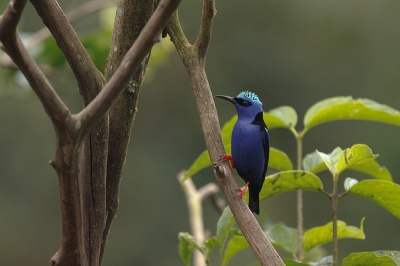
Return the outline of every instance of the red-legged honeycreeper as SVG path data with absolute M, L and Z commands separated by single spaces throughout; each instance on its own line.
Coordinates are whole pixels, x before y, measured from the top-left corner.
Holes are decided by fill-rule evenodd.
M 231 142 L 231 148 L 232 156 L 228 155 L 224 155 L 220 158 L 224 160 L 231 160 L 232 168 L 236 168 L 237 172 L 242 179 L 247 183 L 243 190 L 239 189 L 238 196 L 242 196 L 249 187 L 249 207 L 252 212 L 259 214 L 259 196 L 265 177 L 268 165 L 270 141 L 269 132 L 263 118 L 263 113 L 262 104 L 257 95 L 249 91 L 245 91 L 240 93 L 237 97 L 233 97 L 221 95 L 216 95 L 216 97 L 224 99 L 232 103 L 236 108 L 238 115 L 238 119 L 233 128 Z

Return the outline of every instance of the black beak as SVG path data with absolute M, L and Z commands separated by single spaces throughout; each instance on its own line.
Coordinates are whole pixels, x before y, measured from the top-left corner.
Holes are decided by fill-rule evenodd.
M 234 97 L 227 96 L 223 95 L 215 95 L 217 96 L 214 96 L 219 98 L 224 99 L 234 104 L 236 104 L 236 102 L 234 98 Z

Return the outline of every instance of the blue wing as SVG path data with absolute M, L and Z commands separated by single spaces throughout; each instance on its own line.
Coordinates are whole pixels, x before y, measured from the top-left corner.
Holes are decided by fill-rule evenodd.
M 263 178 L 260 184 L 260 186 L 259 190 L 261 191 L 265 178 L 268 166 L 269 160 L 270 143 L 270 139 L 269 132 L 267 127 L 264 122 L 265 139 L 263 143 L 264 153 L 264 165 Z

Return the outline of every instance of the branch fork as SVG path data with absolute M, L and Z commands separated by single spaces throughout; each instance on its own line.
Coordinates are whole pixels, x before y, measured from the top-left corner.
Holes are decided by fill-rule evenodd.
M 56 152 L 50 163 L 56 171 L 59 179 L 62 220 L 62 242 L 60 248 L 51 260 L 52 265 L 100 265 L 101 259 L 99 253 L 104 250 L 103 231 L 95 241 L 99 241 L 96 248 L 86 248 L 92 239 L 87 238 L 88 231 L 83 226 L 83 220 L 93 208 L 87 208 L 82 195 L 82 185 L 89 180 L 83 180 L 86 176 L 81 174 L 82 154 L 82 144 L 87 136 L 97 134 L 89 134 L 94 129 L 108 136 L 108 119 L 107 112 L 123 92 L 134 74 L 148 55 L 154 43 L 159 40 L 160 33 L 164 29 L 169 18 L 176 9 L 181 0 L 163 0 L 157 8 L 140 34 L 121 62 L 122 67 L 118 68 L 107 83 L 100 71 L 96 68 L 60 7 L 55 0 L 31 0 L 38 13 L 55 38 L 75 75 L 81 93 L 84 99 L 85 108 L 77 114 L 71 114 L 68 108 L 57 94 L 47 79 L 22 43 L 17 33 L 16 29 L 27 0 L 11 0 L 4 13 L 0 18 L 0 40 L 3 48 L 24 75 L 40 100 L 54 127 L 56 135 Z M 104 189 L 101 193 L 94 193 L 100 198 L 96 199 L 95 213 L 99 218 L 93 223 L 102 230 L 106 230 L 105 225 L 106 194 Z M 107 151 L 107 137 L 105 137 L 105 145 L 100 148 Z M 105 183 L 105 173 L 100 181 Z M 91 253 L 96 249 L 96 255 Z

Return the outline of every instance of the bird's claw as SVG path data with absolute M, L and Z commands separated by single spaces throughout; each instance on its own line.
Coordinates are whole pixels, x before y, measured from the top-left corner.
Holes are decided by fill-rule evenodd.
M 233 169 L 235 169 L 235 165 L 233 159 L 233 157 L 231 155 L 225 154 L 223 155 L 222 155 L 220 159 L 224 161 L 228 161 L 229 160 Z
M 238 192 L 237 196 L 242 197 L 244 197 L 242 196 L 246 193 L 249 183 L 248 181 L 243 189 L 239 188 L 238 187 Z

